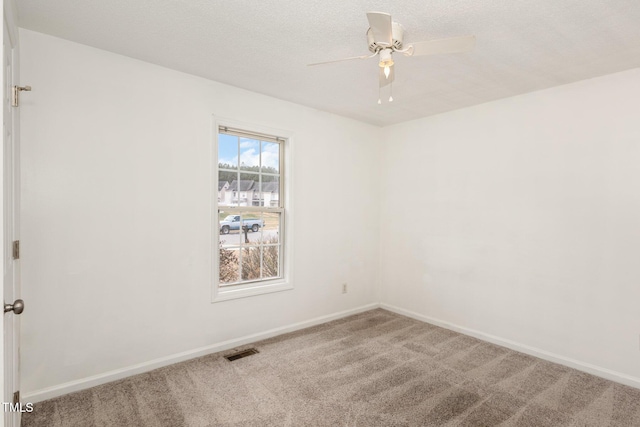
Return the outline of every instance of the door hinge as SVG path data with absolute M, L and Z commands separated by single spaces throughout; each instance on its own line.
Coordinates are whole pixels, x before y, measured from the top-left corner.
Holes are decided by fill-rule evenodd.
M 13 404 L 19 404 L 20 402 L 20 391 L 15 391 L 13 395 Z
M 32 90 L 31 86 L 20 86 L 14 85 L 12 88 L 12 100 L 11 104 L 14 108 L 19 106 L 19 93 L 22 91 L 30 91 Z
M 18 239 L 17 241 L 13 241 L 12 250 L 13 255 L 13 259 L 16 260 L 20 258 L 20 242 Z

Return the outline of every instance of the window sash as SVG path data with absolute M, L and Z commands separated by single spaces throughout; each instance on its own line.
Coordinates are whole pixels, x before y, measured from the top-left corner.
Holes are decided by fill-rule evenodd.
M 218 126 L 218 133 L 247 138 L 268 142 L 277 143 L 279 148 L 278 153 L 278 174 L 262 172 L 261 167 L 259 172 L 246 171 L 241 169 L 240 162 L 240 152 L 238 152 L 238 165 L 236 169 L 222 168 L 218 168 L 219 162 L 218 153 L 216 153 L 217 164 L 216 165 L 216 171 L 237 172 L 237 181 L 240 182 L 240 175 L 244 173 L 251 174 L 255 173 L 260 176 L 270 176 L 279 178 L 279 192 L 278 207 L 283 209 L 284 197 L 284 182 L 285 178 L 284 171 L 284 147 L 285 139 L 280 137 L 273 136 L 255 132 L 251 132 L 225 126 Z M 218 174 L 216 177 L 216 183 L 218 184 Z M 260 177 L 260 184 L 263 182 Z
M 276 212 L 280 213 L 279 222 L 279 228 L 278 243 L 252 245 L 248 246 L 243 243 L 242 236 L 243 232 L 242 229 L 238 230 L 239 235 L 239 244 L 226 246 L 223 248 L 220 247 L 220 231 L 219 226 L 216 234 L 218 238 L 216 257 L 218 265 L 218 275 L 216 279 L 218 288 L 226 288 L 240 285 L 265 283 L 271 281 L 277 281 L 283 279 L 285 262 L 284 257 L 285 223 L 286 222 L 284 208 L 280 208 L 266 209 L 258 207 L 254 207 L 250 212 L 258 212 L 271 213 Z M 246 248 L 258 248 L 262 251 L 264 247 L 278 246 L 278 275 L 273 277 L 246 280 L 242 280 L 242 250 Z M 238 280 L 234 282 L 224 283 L 220 282 L 220 249 L 233 250 L 238 248 L 239 252 L 238 264 L 239 262 L 238 275 Z M 235 212 L 239 214 L 250 211 L 244 207 L 238 207 L 234 206 L 232 210 L 226 207 L 218 208 L 218 221 L 220 218 L 220 211 L 231 213 Z M 260 276 L 262 276 L 263 268 L 263 258 L 261 253 L 260 264 Z

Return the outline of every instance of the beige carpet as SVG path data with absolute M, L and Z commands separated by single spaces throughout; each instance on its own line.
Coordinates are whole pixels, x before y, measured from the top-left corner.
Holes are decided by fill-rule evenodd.
M 170 427 L 189 426 L 472 426 L 640 426 L 640 390 L 628 387 L 379 309 L 256 343 L 261 353 L 229 363 L 223 356 L 234 351 L 210 355 L 37 404 L 33 413 L 24 415 L 23 426 L 166 426 Z

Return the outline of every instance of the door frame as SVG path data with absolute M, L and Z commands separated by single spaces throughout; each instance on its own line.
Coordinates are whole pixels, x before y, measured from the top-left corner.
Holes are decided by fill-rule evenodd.
M 19 115 L 18 108 L 9 107 L 11 116 L 11 152 L 12 174 L 11 178 L 12 186 L 10 195 L 5 194 L 6 174 L 4 149 L 0 151 L 0 163 L 2 170 L 0 177 L 0 188 L 3 193 L 0 212 L 0 218 L 3 225 L 0 229 L 2 236 L 2 260 L 3 278 L 5 270 L 4 261 L 7 256 L 12 258 L 12 254 L 6 254 L 7 249 L 12 247 L 12 242 L 18 239 L 19 233 L 19 199 L 20 195 L 19 184 L 20 175 L 19 170 Z M 19 390 L 19 318 L 12 313 L 0 315 L 0 328 L 3 332 L 2 344 L 0 348 L 0 381 L 2 385 L 3 403 L 7 402 L 12 403 L 13 391 Z M 8 86 L 18 85 L 19 79 L 19 49 L 17 8 L 14 0 L 3 0 L 2 16 L 3 26 L 2 38 L 3 44 L 7 42 L 4 38 L 8 35 L 12 47 L 11 60 L 11 81 Z M 4 416 L 0 416 L 0 427 L 16 427 L 20 425 L 20 411 L 7 411 L 7 405 L 3 405 Z M 14 316 L 10 323 L 14 325 L 13 330 L 12 348 L 5 348 L 4 332 L 6 316 Z M 13 298 L 19 298 L 19 264 L 15 261 L 11 261 L 13 265 L 13 276 L 9 285 L 13 287 Z M 5 198 L 10 197 L 13 221 L 10 225 L 6 234 L 4 229 L 5 215 Z M 11 375 L 5 375 L 5 363 L 11 363 Z M 5 77 L 4 57 L 3 53 L 2 82 Z M 13 390 L 7 397 L 5 389 Z M 3 279 L 3 295 L 6 284 Z M 3 139 L 4 141 L 5 130 L 3 124 Z M 14 301 L 5 301 L 10 304 Z M 7 87 L 3 87 L 4 92 Z M 10 362 L 6 359 L 10 357 Z

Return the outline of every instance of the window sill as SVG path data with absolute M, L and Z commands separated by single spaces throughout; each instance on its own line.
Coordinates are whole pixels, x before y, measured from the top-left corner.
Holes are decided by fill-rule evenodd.
M 294 289 L 291 283 L 279 279 L 278 281 L 262 283 L 255 283 L 244 285 L 232 286 L 214 289 L 212 303 L 225 301 L 259 295 Z

